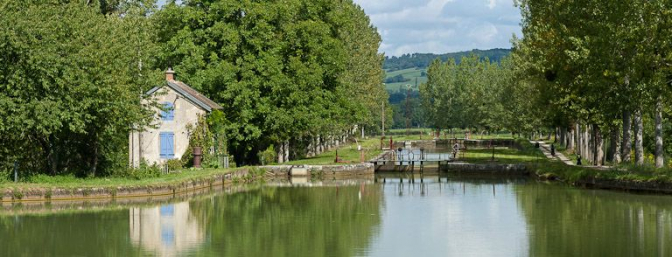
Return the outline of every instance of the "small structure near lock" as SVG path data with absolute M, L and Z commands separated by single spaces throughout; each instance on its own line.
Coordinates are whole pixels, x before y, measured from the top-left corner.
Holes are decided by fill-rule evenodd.
M 155 87 L 145 94 L 162 105 L 164 109 L 156 108 L 153 126 L 142 128 L 137 128 L 129 134 L 129 163 L 131 167 L 139 167 L 141 160 L 145 160 L 147 164 L 162 164 L 171 159 L 179 159 L 188 149 L 190 132 L 187 127 L 197 127 L 198 117 L 219 109 L 223 109 L 220 105 L 204 96 L 183 82 L 175 80 L 175 73 L 171 68 L 165 72 L 166 78 L 165 84 Z

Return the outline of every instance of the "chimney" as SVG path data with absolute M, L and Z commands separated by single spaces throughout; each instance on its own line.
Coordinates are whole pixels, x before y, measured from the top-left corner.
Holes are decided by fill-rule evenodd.
M 174 76 L 175 72 L 171 69 L 173 68 L 168 68 L 168 69 L 165 73 L 167 82 L 168 81 L 172 81 L 174 80 Z

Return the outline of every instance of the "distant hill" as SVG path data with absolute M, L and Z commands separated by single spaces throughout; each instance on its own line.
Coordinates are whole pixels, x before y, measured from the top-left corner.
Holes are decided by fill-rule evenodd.
M 462 57 L 467 56 L 473 53 L 483 58 L 487 58 L 492 61 L 500 62 L 504 57 L 509 55 L 511 51 L 510 49 L 502 49 L 480 50 L 474 50 L 454 53 L 438 54 L 425 54 L 421 53 L 405 54 L 399 57 L 386 57 L 385 59 L 383 68 L 388 72 L 414 68 L 425 69 L 430 65 L 432 61 L 438 58 L 444 61 L 453 58 L 458 62 Z
M 418 90 L 417 86 L 427 81 L 426 68 L 410 68 L 406 69 L 394 71 L 386 71 L 386 77 L 385 81 L 386 89 L 390 92 L 398 91 L 402 91 L 408 88 L 408 85 L 410 85 L 412 90 Z

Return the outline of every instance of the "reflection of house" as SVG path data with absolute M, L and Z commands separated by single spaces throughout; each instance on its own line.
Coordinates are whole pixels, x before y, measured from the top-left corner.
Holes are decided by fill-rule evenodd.
M 154 88 L 146 93 L 164 107 L 163 110 L 157 109 L 155 121 L 156 128 L 148 128 L 141 132 L 132 132 L 129 136 L 129 161 L 131 166 L 135 167 L 139 166 L 140 160 L 144 159 L 148 164 L 161 163 L 169 159 L 180 158 L 184 154 L 188 147 L 189 141 L 189 132 L 186 127 L 190 124 L 195 125 L 198 121 L 198 116 L 203 115 L 217 109 L 222 109 L 222 107 L 182 82 L 174 80 L 174 73 L 170 68 L 166 73 L 166 84 Z
M 182 255 L 188 250 L 192 249 L 204 241 L 204 231 L 199 225 L 194 217 L 190 216 L 189 202 L 182 202 L 184 203 L 173 204 L 149 208 L 130 208 L 130 237 L 133 244 L 141 247 L 152 255 L 159 256 L 173 256 Z

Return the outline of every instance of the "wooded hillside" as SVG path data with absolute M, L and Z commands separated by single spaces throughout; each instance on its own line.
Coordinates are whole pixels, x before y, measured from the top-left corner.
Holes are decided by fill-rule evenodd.
M 398 57 L 394 56 L 390 57 L 385 57 L 385 61 L 383 68 L 388 71 L 393 71 L 412 68 L 428 68 L 431 63 L 436 59 L 446 62 L 450 59 L 455 59 L 458 63 L 464 57 L 470 56 L 471 54 L 478 56 L 482 59 L 488 58 L 490 61 L 499 62 L 511 53 L 511 49 L 497 49 L 483 50 L 473 49 L 475 50 L 443 54 L 421 53 L 405 54 Z

